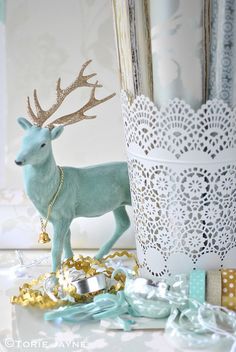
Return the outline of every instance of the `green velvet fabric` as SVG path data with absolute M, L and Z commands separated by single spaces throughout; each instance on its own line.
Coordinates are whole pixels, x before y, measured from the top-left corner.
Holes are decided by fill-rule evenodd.
M 64 248 L 64 257 L 68 258 L 73 256 L 70 240 L 70 226 L 73 219 L 79 217 L 95 217 L 100 216 L 108 212 L 113 211 L 116 223 L 116 227 L 115 232 L 112 236 L 100 249 L 96 256 L 99 259 L 106 255 L 117 240 L 130 226 L 130 221 L 125 206 L 131 204 L 130 188 L 129 183 L 127 163 L 123 162 L 113 162 L 84 168 L 63 167 L 64 173 L 64 184 L 53 208 L 50 218 L 54 231 L 52 242 L 52 270 L 54 271 L 61 265 L 62 253 Z M 16 158 L 16 163 L 21 165 L 24 170 L 24 186 L 27 194 L 41 215 L 46 218 L 48 205 L 52 197 L 56 191 L 60 180 L 60 173 L 54 158 L 52 148 L 52 140 L 59 137 L 63 130 L 63 126 L 56 127 L 51 130 L 33 125 L 24 118 L 19 118 L 18 122 L 26 131 L 22 143 L 21 149 Z

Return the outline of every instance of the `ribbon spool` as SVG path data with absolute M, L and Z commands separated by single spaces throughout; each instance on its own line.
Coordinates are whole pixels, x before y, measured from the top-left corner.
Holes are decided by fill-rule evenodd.
M 222 269 L 222 296 L 221 305 L 225 307 L 232 310 L 236 310 L 236 269 Z
M 211 304 L 215 306 L 222 306 L 232 310 L 236 311 L 236 269 L 232 269 L 212 270 L 206 272 L 198 269 L 192 271 L 185 281 L 185 286 L 189 288 L 186 293 L 190 300 L 202 303 L 206 302 Z M 178 282 L 173 283 L 173 287 L 178 286 Z
M 222 284 L 221 271 L 219 270 L 214 270 L 210 271 L 207 271 L 206 290 L 206 301 L 211 304 L 214 305 L 220 306 L 221 304 L 222 288 Z

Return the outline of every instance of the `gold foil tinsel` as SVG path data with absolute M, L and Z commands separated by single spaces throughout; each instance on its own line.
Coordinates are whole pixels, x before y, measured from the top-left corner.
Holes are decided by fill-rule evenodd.
M 81 295 L 77 294 L 74 286 L 67 280 L 70 269 L 75 269 L 82 272 L 85 277 L 90 277 L 102 272 L 107 278 L 111 278 L 114 268 L 108 265 L 107 260 L 110 259 L 126 257 L 133 260 L 135 264 L 133 270 L 137 275 L 138 267 L 136 255 L 125 250 L 122 251 L 117 251 L 112 254 L 107 256 L 101 260 L 98 260 L 92 257 L 79 255 L 78 259 L 71 258 L 67 260 L 62 264 L 62 268 L 55 273 L 54 274 L 59 281 L 54 288 L 53 293 L 57 299 L 57 301 L 53 301 L 45 292 L 43 286 L 45 280 L 53 274 L 51 273 L 47 273 L 42 275 L 28 283 L 24 283 L 22 287 L 20 287 L 18 296 L 11 297 L 11 304 L 18 304 L 24 306 L 30 306 L 42 309 L 51 309 L 70 304 L 70 301 L 60 299 L 59 286 L 62 285 L 64 291 L 78 303 L 83 303 L 91 301 L 93 297 L 102 291 Z M 107 292 L 116 294 L 120 290 L 124 289 L 125 279 L 125 275 L 122 273 L 118 273 L 115 278 L 116 283 L 109 288 Z

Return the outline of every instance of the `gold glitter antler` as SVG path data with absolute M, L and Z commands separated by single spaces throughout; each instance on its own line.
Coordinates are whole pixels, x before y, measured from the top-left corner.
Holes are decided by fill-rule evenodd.
M 95 96 L 95 91 L 97 87 L 101 87 L 102 86 L 98 85 L 98 80 L 94 85 L 92 89 L 89 101 L 81 108 L 77 111 L 75 112 L 61 117 L 52 122 L 53 123 L 49 125 L 49 129 L 55 125 L 69 125 L 87 119 L 91 119 L 96 118 L 96 115 L 91 116 L 87 116 L 85 113 L 89 110 L 98 105 L 112 98 L 115 94 L 115 93 L 112 94 L 102 99 L 97 99 Z
M 84 119 L 93 118 L 96 116 L 89 117 L 83 114 L 88 110 L 97 105 L 102 103 L 107 100 L 113 97 L 115 94 L 109 96 L 100 100 L 96 99 L 94 95 L 96 87 L 103 87 L 98 82 L 94 83 L 89 83 L 88 80 L 96 75 L 96 72 L 88 75 L 83 75 L 86 68 L 92 60 L 88 60 L 88 61 L 84 63 L 77 77 L 73 83 L 63 90 L 61 87 L 61 79 L 59 78 L 57 82 L 56 91 L 56 102 L 47 110 L 43 110 L 39 102 L 36 89 L 34 91 L 34 102 L 36 111 L 36 115 L 31 106 L 29 96 L 27 101 L 28 113 L 33 122 L 37 125 L 41 127 L 58 109 L 67 96 L 73 91 L 79 87 L 92 87 L 92 91 L 89 102 L 76 112 L 59 118 L 54 121 L 46 126 L 49 128 L 53 128 L 55 124 L 60 125 L 58 124 L 68 125 L 82 120 Z

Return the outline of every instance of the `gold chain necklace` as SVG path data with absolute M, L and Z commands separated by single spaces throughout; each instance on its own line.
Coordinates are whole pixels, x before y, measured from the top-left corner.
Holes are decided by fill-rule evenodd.
M 42 244 L 44 244 L 50 242 L 50 238 L 46 230 L 51 213 L 53 207 L 57 199 L 63 185 L 64 181 L 64 172 L 62 167 L 58 166 L 60 173 L 60 181 L 57 189 L 50 202 L 49 203 L 47 211 L 47 215 L 45 221 L 45 223 L 42 217 L 40 218 L 41 226 L 41 233 L 40 233 L 38 242 Z

